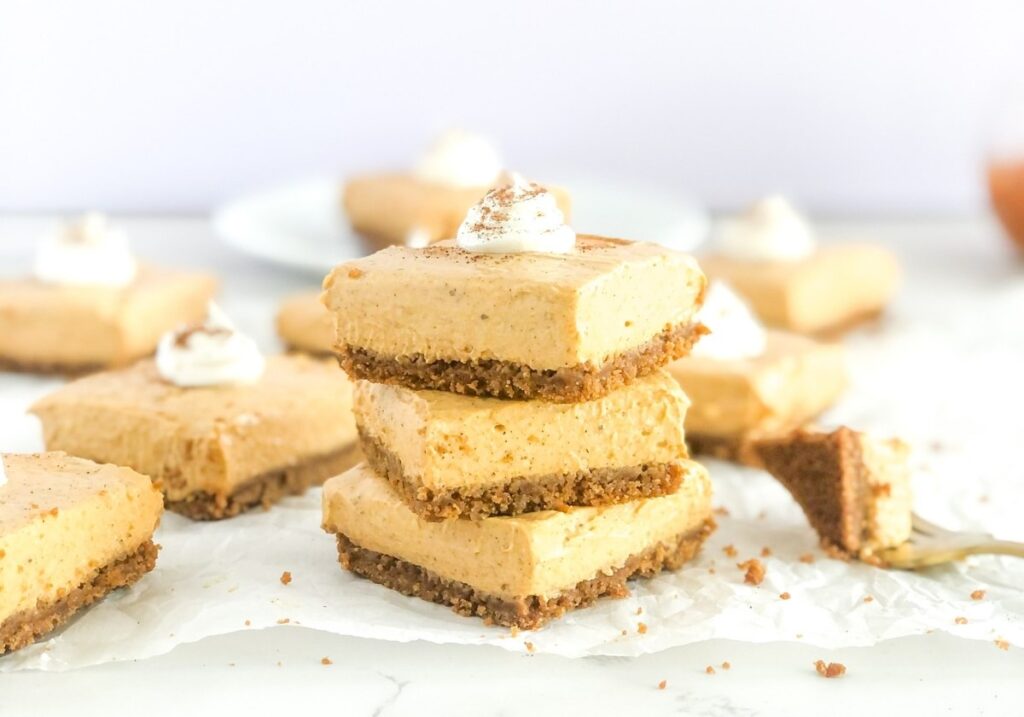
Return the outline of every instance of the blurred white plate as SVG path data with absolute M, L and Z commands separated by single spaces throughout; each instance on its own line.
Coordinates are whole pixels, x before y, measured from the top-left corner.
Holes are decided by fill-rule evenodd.
M 235 200 L 217 209 L 212 218 L 214 231 L 225 242 L 243 252 L 277 264 L 323 274 L 342 261 L 368 253 L 360 239 L 351 230 L 340 203 L 340 181 L 329 178 L 297 182 Z M 622 186 L 591 179 L 569 177 L 557 182 L 571 191 L 573 204 L 572 225 L 577 232 L 652 241 L 683 251 L 691 251 L 705 239 L 709 224 L 707 213 L 684 199 L 674 198 L 661 191 Z

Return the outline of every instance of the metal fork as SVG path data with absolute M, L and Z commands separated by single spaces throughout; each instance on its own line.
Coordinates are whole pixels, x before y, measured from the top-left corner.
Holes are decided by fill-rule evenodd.
M 996 540 L 993 536 L 983 533 L 960 533 L 948 530 L 923 519 L 918 515 L 912 514 L 912 533 L 908 541 L 896 547 L 880 551 L 877 556 L 890 567 L 901 569 L 916 570 L 961 560 L 970 555 L 981 554 L 1000 554 L 1024 557 L 1024 543 Z

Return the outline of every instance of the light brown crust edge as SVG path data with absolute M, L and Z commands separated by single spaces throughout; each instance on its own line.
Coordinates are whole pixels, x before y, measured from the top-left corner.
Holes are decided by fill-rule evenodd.
M 113 368 L 116 368 L 125 364 L 116 362 L 104 363 L 88 363 L 78 364 L 36 361 L 30 362 L 23 362 L 0 357 L 0 372 L 5 372 L 57 376 L 70 379 L 77 378 L 90 374 Z
M 355 346 L 338 346 L 340 364 L 351 378 L 402 385 L 415 390 L 441 390 L 463 395 L 516 400 L 542 400 L 559 403 L 571 403 L 595 400 L 644 376 L 672 361 L 687 355 L 692 347 L 708 330 L 701 323 L 691 322 L 668 327 L 645 344 L 609 358 L 601 367 L 585 364 L 560 369 L 538 370 L 522 364 L 498 360 L 453 361 L 441 360 L 428 361 L 419 354 L 406 356 L 386 356 Z
M 674 462 L 596 469 L 569 474 L 556 474 L 517 477 L 499 484 L 435 491 L 406 476 L 399 457 L 376 438 L 360 429 L 360 439 L 367 462 L 380 475 L 385 478 L 413 511 L 426 520 L 436 521 L 459 518 L 476 520 L 493 516 L 511 516 L 542 510 L 563 510 L 572 506 L 592 506 L 613 504 L 674 493 L 681 484 L 684 472 L 680 464 Z
M 663 570 L 675 570 L 693 558 L 716 525 L 710 517 L 699 529 L 680 536 L 673 542 L 659 544 L 639 554 L 630 557 L 622 567 L 607 575 L 601 573 L 552 598 L 536 596 L 508 599 L 478 591 L 468 584 L 443 578 L 428 570 L 400 559 L 360 547 L 343 534 L 337 534 L 339 561 L 344 568 L 360 576 L 409 596 L 448 606 L 460 615 L 481 617 L 487 623 L 522 629 L 535 629 L 571 610 L 589 606 L 602 597 L 625 597 L 630 593 L 626 582 L 635 577 L 650 577 Z
M 228 494 L 213 494 L 203 491 L 197 491 L 180 500 L 165 500 L 165 508 L 194 520 L 218 520 L 230 518 L 257 507 L 266 509 L 286 496 L 301 495 L 309 488 L 320 485 L 327 479 L 341 473 L 362 461 L 363 457 L 358 441 L 354 442 L 334 452 L 313 458 L 300 464 L 268 472 L 245 481 Z
M 0 623 L 0 656 L 33 643 L 64 624 L 77 613 L 116 589 L 132 585 L 154 568 L 159 548 L 150 539 L 132 552 L 101 568 L 91 579 L 72 590 L 63 597 L 50 603 L 39 605 L 34 609 L 17 613 Z

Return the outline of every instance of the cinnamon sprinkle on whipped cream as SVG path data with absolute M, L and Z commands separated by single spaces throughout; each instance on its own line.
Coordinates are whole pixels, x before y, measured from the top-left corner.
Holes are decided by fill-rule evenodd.
M 182 387 L 212 386 L 251 383 L 259 379 L 263 372 L 265 361 L 254 341 L 238 331 L 222 311 L 211 302 L 207 318 L 201 323 L 183 327 L 166 333 L 159 343 L 156 359 L 157 370 L 165 380 Z
M 558 207 L 554 196 L 544 188 L 513 172 L 509 182 L 490 190 L 468 213 L 457 234 L 456 242 L 459 247 L 471 252 L 486 253 L 513 253 L 534 252 L 563 254 L 573 252 L 577 235 L 565 222 L 565 217 Z

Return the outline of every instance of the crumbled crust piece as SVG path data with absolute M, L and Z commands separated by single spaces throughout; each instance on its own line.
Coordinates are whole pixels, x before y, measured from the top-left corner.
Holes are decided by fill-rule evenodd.
M 637 626 L 637 632 L 640 634 L 646 634 L 648 630 L 647 624 L 640 622 Z
M 970 596 L 972 600 L 979 601 L 984 599 L 986 595 L 986 590 L 977 589 L 972 592 Z
M 288 571 L 284 571 L 280 577 L 280 582 L 284 585 L 289 585 L 292 581 L 292 574 Z
M 723 551 L 726 556 L 731 558 L 735 557 L 738 553 L 737 549 L 731 544 L 724 546 Z
M 846 671 L 846 666 L 841 663 L 830 662 L 826 664 L 823 660 L 817 660 L 814 664 L 816 670 L 818 674 L 826 678 L 836 678 L 845 675 Z
M 728 661 L 724 661 L 721 665 L 722 669 L 727 670 L 731 669 L 731 663 Z
M 792 597 L 791 596 L 789 592 L 782 592 L 778 597 L 782 600 L 788 600 Z
M 759 585 L 763 582 L 765 575 L 765 568 L 762 562 L 756 558 L 752 558 L 736 565 L 737 567 L 746 571 L 744 578 L 744 583 L 752 585 Z
M 995 639 L 994 643 L 998 648 L 1005 651 L 1009 650 L 1009 642 L 1004 639 L 1000 638 L 996 640 Z
M 667 681 L 665 680 L 661 680 L 658 684 L 658 690 L 662 690 L 666 689 L 667 685 Z
M 332 660 L 328 657 L 324 656 L 320 661 L 322 665 L 327 666 L 331 665 L 333 664 Z
M 960 616 L 959 616 L 954 619 L 955 624 L 960 625 L 964 625 L 968 623 L 968 622 L 967 618 Z
M 716 672 L 712 665 L 708 665 L 705 670 L 705 673 L 709 675 L 713 675 L 717 673 Z
M 799 562 L 807 564 L 811 564 L 815 562 L 815 557 L 810 553 L 804 553 L 799 558 Z

